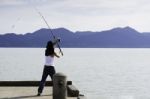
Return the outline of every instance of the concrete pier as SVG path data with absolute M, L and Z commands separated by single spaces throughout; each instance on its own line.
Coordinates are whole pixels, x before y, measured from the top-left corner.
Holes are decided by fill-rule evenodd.
M 79 93 L 79 91 L 76 87 L 72 85 L 72 81 L 67 81 L 67 76 L 62 73 L 56 73 L 53 77 L 53 82 L 51 81 L 46 81 L 45 86 L 41 95 L 42 96 L 37 96 L 38 91 L 38 87 L 40 83 L 40 81 L 0 81 L 0 99 L 27 99 L 25 98 L 32 99 L 83 99 Z
M 42 94 L 40 95 L 42 96 L 37 96 L 37 92 L 39 83 L 39 81 L 0 81 L 0 99 L 53 99 L 53 98 L 52 94 L 53 95 L 52 91 L 53 93 L 52 87 L 52 83 L 51 81 L 47 81 Z M 80 96 L 79 94 L 79 90 L 76 88 L 70 86 L 74 86 L 72 85 L 72 81 L 67 81 L 67 90 L 68 92 L 67 99 L 85 99 L 85 97 L 84 96 Z
M 38 87 L 23 87 L 19 86 L 21 87 L 14 87 L 16 86 L 9 87 L 11 86 L 7 87 L 6 86 L 4 87 L 0 86 L 0 99 L 52 99 L 52 87 L 48 87 L 48 86 L 45 87 L 41 96 L 37 96 L 37 91 Z M 67 99 L 77 99 L 77 97 L 67 97 Z

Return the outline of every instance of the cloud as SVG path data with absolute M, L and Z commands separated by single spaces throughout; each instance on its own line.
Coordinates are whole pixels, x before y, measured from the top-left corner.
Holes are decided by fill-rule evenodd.
M 45 5 L 48 1 L 49 3 L 49 0 L 0 0 L 0 6 L 6 7 L 11 6 L 21 6 L 25 5 L 26 6 L 30 4 L 30 3 L 36 5 L 41 4 L 41 5 L 45 3 Z M 51 1 L 52 0 L 50 0 L 50 1 Z
M 142 3 L 146 0 L 139 0 L 65 0 L 61 2 L 58 0 L 56 4 L 55 5 L 51 5 L 51 7 L 48 7 L 60 13 L 76 15 L 90 15 L 88 16 L 93 15 L 111 15 L 115 14 L 113 15 L 118 15 L 133 14 L 138 12 L 138 8 L 139 10 L 143 5 L 140 4 Z
M 27 31 L 36 30 L 37 28 L 45 26 L 45 25 L 37 13 L 33 8 L 32 6 L 35 6 L 44 16 L 48 22 L 49 23 L 55 28 L 56 27 L 64 27 L 75 30 L 83 30 L 81 29 L 88 30 L 95 30 L 111 28 L 118 26 L 125 26 L 127 25 L 140 28 L 143 32 L 147 28 L 148 31 L 150 25 L 150 21 L 149 20 L 147 21 L 148 17 L 150 17 L 150 1 L 146 0 L 0 0 L 0 9 L 1 17 L 0 21 L 2 22 L 0 26 L 6 27 L 5 31 L 9 30 L 7 28 L 10 23 L 10 27 L 12 23 L 16 23 L 12 20 L 17 20 L 18 17 L 22 17 L 18 24 L 19 28 L 19 30 L 16 26 L 16 29 L 21 32 L 22 31 Z M 2 24 L 3 19 L 7 24 Z
M 20 5 L 24 4 L 24 1 L 22 0 L 0 0 L 0 6 L 5 6 L 16 5 Z

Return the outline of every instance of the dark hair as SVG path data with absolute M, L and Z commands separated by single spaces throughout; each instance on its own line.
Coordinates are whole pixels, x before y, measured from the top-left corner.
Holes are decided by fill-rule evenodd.
M 48 55 L 53 56 L 55 52 L 54 51 L 54 47 L 52 41 L 48 41 L 47 44 L 45 52 L 45 56 L 50 56 Z

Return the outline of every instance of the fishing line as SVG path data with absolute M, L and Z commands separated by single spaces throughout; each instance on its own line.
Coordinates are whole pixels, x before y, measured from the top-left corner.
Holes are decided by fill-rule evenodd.
M 11 25 L 11 29 L 14 30 L 16 26 L 16 25 L 20 20 L 20 18 L 16 18 L 18 19 L 14 22 L 15 23 Z
M 50 31 L 51 34 L 54 40 L 56 39 L 56 37 L 53 33 L 52 30 L 49 25 L 45 18 L 42 14 L 35 6 L 31 5 L 40 16 L 44 22 L 47 26 Z M 62 56 L 63 56 L 63 53 L 61 49 L 59 44 L 57 43 L 59 42 L 56 43 Z

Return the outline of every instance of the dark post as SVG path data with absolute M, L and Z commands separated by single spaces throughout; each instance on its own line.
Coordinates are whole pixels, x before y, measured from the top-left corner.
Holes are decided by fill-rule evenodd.
M 67 79 L 66 75 L 65 75 L 62 73 L 56 73 L 53 77 L 53 99 L 66 99 L 67 95 L 67 83 L 66 79 Z

